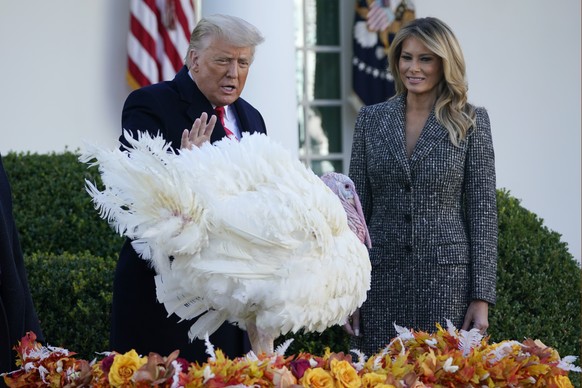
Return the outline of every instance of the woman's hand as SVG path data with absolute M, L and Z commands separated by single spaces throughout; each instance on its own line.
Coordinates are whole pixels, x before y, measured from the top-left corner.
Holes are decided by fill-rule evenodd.
M 192 149 L 193 146 L 199 147 L 205 142 L 210 140 L 211 135 L 217 120 L 217 116 L 212 115 L 209 121 L 207 112 L 203 112 L 200 117 L 195 120 L 191 129 L 184 129 L 181 139 L 181 149 Z
M 354 312 L 348 319 L 348 320 L 343 326 L 343 328 L 349 335 L 358 337 L 360 333 L 360 312 L 359 308 L 354 311 Z
M 484 335 L 489 325 L 488 318 L 488 309 L 489 305 L 488 302 L 481 300 L 473 300 L 470 304 L 467 310 L 463 324 L 462 329 L 468 331 L 473 328 L 478 329 L 480 333 Z

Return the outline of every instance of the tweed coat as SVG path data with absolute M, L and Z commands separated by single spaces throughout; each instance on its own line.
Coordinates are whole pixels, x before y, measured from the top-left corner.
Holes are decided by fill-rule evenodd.
M 188 332 L 194 320 L 182 321 L 175 315 L 168 316 L 164 306 L 157 301 L 154 279 L 155 271 L 147 265 L 146 261 L 140 258 L 132 247 L 130 239 L 125 241 L 120 253 L 114 280 L 110 342 L 111 349 L 120 352 L 125 352 L 133 348 L 140 354 L 146 355 L 153 351 L 165 357 L 178 348 L 181 357 L 191 361 L 205 362 L 207 358 L 205 342 L 200 340 L 189 341 Z M 161 133 L 174 149 L 180 149 L 182 130 L 191 128 L 195 119 L 206 111 L 210 117 L 214 112 L 213 107 L 189 76 L 187 68 L 183 67 L 173 80 L 144 87 L 133 92 L 127 98 L 122 111 L 122 128 L 130 130 L 135 137 L 137 131 L 146 131 L 152 134 Z M 211 342 L 232 358 L 241 356 L 250 350 L 250 343 L 246 334 L 239 328 L 227 323 L 222 325 L 210 338 Z M 240 97 L 231 106 L 235 111 L 241 133 L 266 133 L 266 127 L 262 116 L 256 109 Z M 210 142 L 214 142 L 225 136 L 224 129 L 218 120 L 212 134 Z M 120 142 L 127 144 L 122 135 Z
M 446 319 L 450 319 L 457 328 L 461 328 L 468 305 L 472 300 L 483 300 L 494 304 L 496 296 L 497 234 L 496 184 L 493 147 L 488 115 L 485 109 L 476 107 L 476 125 L 469 130 L 465 139 L 457 147 L 451 142 L 446 128 L 438 123 L 433 110 L 430 114 L 410 158 L 406 154 L 404 138 L 406 98 L 405 93 L 382 103 L 361 108 L 356 121 L 349 175 L 353 180 L 360 197 L 371 238 L 372 281 L 368 297 L 361 309 L 361 336 L 351 344 L 367 354 L 372 354 L 387 344 L 396 334 L 393 324 L 417 330 L 432 332 L 436 330 L 436 321 L 446 326 Z

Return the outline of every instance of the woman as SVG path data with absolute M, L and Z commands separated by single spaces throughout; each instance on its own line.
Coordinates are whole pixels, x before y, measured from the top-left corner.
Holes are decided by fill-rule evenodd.
M 435 322 L 445 325 L 448 318 L 458 328 L 466 329 L 476 328 L 484 333 L 488 326 L 488 306 L 496 301 L 497 223 L 494 156 L 488 113 L 482 108 L 477 108 L 468 103 L 464 60 L 458 41 L 449 27 L 437 18 L 414 19 L 399 31 L 392 42 L 389 56 L 390 70 L 395 79 L 396 95 L 386 102 L 362 108 L 356 121 L 350 168 L 350 174 L 360 195 L 372 242 L 370 257 L 373 266 L 371 290 L 357 317 L 346 325 L 346 331 L 357 334 L 351 344 L 369 355 L 384 347 L 396 334 L 394 324 L 412 329 L 432 332 L 436 330 Z

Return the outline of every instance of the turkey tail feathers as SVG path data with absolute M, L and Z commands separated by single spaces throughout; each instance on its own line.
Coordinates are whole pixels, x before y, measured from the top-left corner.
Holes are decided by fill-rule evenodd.
M 174 313 L 183 320 L 188 320 L 193 319 L 209 310 L 209 306 L 204 301 L 204 299 L 198 296 L 187 296 L 182 293 L 184 290 L 176 286 L 176 283 L 168 280 L 166 276 L 162 275 L 157 275 L 154 277 L 156 288 L 156 294 L 158 302 L 163 303 L 169 316 Z
M 199 339 L 204 339 L 207 333 L 209 335 L 213 333 L 224 323 L 225 323 L 228 317 L 228 312 L 224 311 L 210 310 L 203 315 L 199 317 L 196 321 L 191 327 L 188 333 L 190 340 Z

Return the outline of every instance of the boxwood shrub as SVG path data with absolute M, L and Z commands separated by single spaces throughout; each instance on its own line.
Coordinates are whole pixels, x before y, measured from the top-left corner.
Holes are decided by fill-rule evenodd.
M 110 257 L 117 256 L 124 239 L 116 234 L 95 210 L 90 198 L 85 189 L 85 179 L 100 183 L 100 178 L 96 167 L 90 168 L 85 164 L 78 162 L 78 155 L 70 151 L 57 154 L 9 153 L 3 156 L 3 162 L 12 187 L 14 216 L 20 235 L 20 241 L 24 253 L 45 252 L 55 253 L 88 251 L 95 256 Z
M 84 178 L 99 182 L 98 172 L 78 162 L 76 152 L 46 155 L 10 153 L 2 157 L 13 188 L 15 218 L 19 229 L 34 298 L 48 340 L 54 345 L 66 345 L 72 350 L 83 353 L 107 349 L 109 309 L 111 298 L 113 269 L 122 241 L 97 214 L 84 187 Z M 493 342 L 509 339 L 523 340 L 527 337 L 541 340 L 559 351 L 561 355 L 580 355 L 581 341 L 581 273 L 579 264 L 572 258 L 559 234 L 548 229 L 540 218 L 526 209 L 507 190 L 498 190 L 499 234 L 498 303 L 491 309 L 489 333 Z M 340 327 L 333 327 L 321 334 L 296 335 L 290 352 L 306 351 L 320 354 L 326 345 L 335 351 L 348 351 L 348 341 Z
M 101 352 L 109 349 L 110 310 L 112 298 L 113 275 L 116 261 L 110 258 L 103 258 L 86 253 L 63 253 L 58 255 L 51 253 L 35 253 L 25 257 L 25 265 L 27 269 L 29 282 L 33 299 L 45 338 L 46 344 L 64 347 L 79 354 L 83 358 L 91 360 L 96 356 L 95 352 Z
M 499 227 L 499 251 L 497 291 L 498 298 L 496 304 L 491 310 L 489 331 L 493 340 L 513 339 L 522 340 L 526 337 L 542 340 L 546 345 L 556 348 L 562 356 L 571 355 L 580 355 L 581 343 L 581 275 L 580 265 L 567 250 L 567 244 L 561 241 L 561 235 L 547 228 L 537 215 L 521 206 L 520 201 L 512 196 L 504 189 L 497 192 Z

